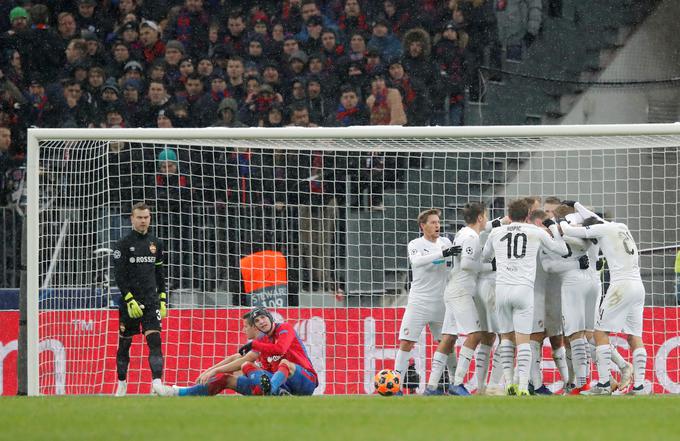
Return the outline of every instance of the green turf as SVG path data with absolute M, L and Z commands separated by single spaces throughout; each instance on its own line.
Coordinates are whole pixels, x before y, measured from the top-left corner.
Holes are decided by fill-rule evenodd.
M 106 439 L 126 441 L 249 440 L 341 440 L 345 441 L 388 440 L 444 441 L 449 440 L 598 440 L 640 440 L 644 441 L 680 439 L 680 396 L 636 397 L 475 397 L 467 398 L 439 397 L 401 397 L 385 398 L 374 396 L 283 398 L 204 397 L 158 398 L 145 396 L 120 398 L 104 397 L 52 397 L 30 398 L 5 397 L 0 400 L 0 439 L 20 441 L 39 440 L 97 440 Z

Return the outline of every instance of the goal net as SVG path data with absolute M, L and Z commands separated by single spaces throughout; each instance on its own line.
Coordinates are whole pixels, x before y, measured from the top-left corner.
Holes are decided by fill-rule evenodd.
M 462 224 L 461 206 L 470 201 L 484 201 L 493 217 L 501 216 L 510 199 L 530 195 L 578 200 L 606 217 L 627 223 L 638 245 L 646 296 L 644 337 L 648 350 L 647 382 L 657 392 L 680 392 L 680 324 L 674 263 L 678 245 L 678 152 L 680 127 L 675 125 L 484 127 L 442 128 L 362 127 L 346 129 L 203 129 L 29 130 L 28 199 L 28 352 L 29 394 L 111 394 L 115 388 L 119 292 L 111 271 L 110 250 L 115 242 L 130 231 L 130 208 L 142 200 L 152 207 L 152 231 L 165 243 L 169 313 L 162 326 L 165 384 L 191 385 L 202 371 L 245 344 L 240 317 L 253 305 L 268 305 L 278 318 L 292 322 L 308 350 L 321 381 L 316 394 L 372 394 L 372 378 L 379 369 L 393 367 L 399 326 L 408 294 L 410 276 L 405 244 L 419 235 L 416 217 L 420 211 L 434 206 L 442 209 L 443 233 L 453 235 Z M 128 377 L 128 393 L 150 393 L 150 379 L 145 341 L 135 336 Z M 435 345 L 428 331 L 421 336 L 411 357 L 422 391 Z M 545 382 L 556 390 L 562 385 L 546 348 L 543 364 Z M 630 358 L 625 340 L 617 336 L 613 340 L 626 358 Z

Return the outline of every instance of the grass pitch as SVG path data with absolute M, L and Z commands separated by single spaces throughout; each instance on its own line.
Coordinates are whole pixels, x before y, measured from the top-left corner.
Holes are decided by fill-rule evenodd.
M 122 398 L 104 397 L 5 397 L 0 400 L 0 439 L 21 441 L 38 440 L 118 440 L 161 441 L 214 440 L 226 441 L 245 440 L 310 440 L 329 441 L 398 440 L 435 441 L 454 440 L 604 440 L 680 440 L 680 396 L 630 397 L 472 397 L 468 398 L 411 396 L 386 398 L 375 396 L 299 397 L 187 397 L 163 398 L 140 396 Z

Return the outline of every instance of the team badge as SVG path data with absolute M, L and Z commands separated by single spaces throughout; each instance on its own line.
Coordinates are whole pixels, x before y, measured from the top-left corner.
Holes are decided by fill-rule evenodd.
M 157 248 L 155 244 L 155 243 L 151 242 L 149 246 L 149 249 L 152 254 L 156 254 Z
M 126 329 L 125 325 L 124 324 L 120 324 L 119 329 L 120 333 L 124 333 Z
M 404 328 L 403 332 L 405 336 L 408 336 L 409 334 L 409 330 L 408 328 Z

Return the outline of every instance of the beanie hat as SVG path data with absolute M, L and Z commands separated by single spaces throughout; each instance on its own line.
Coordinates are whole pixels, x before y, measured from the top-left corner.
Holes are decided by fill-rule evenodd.
M 10 11 L 9 19 L 10 17 L 10 22 L 13 22 L 15 19 L 22 18 L 28 19 L 29 17 L 28 12 L 23 8 L 18 6 L 14 8 Z
M 165 148 L 158 154 L 157 159 L 159 161 L 177 161 L 177 156 L 174 150 L 170 148 Z

